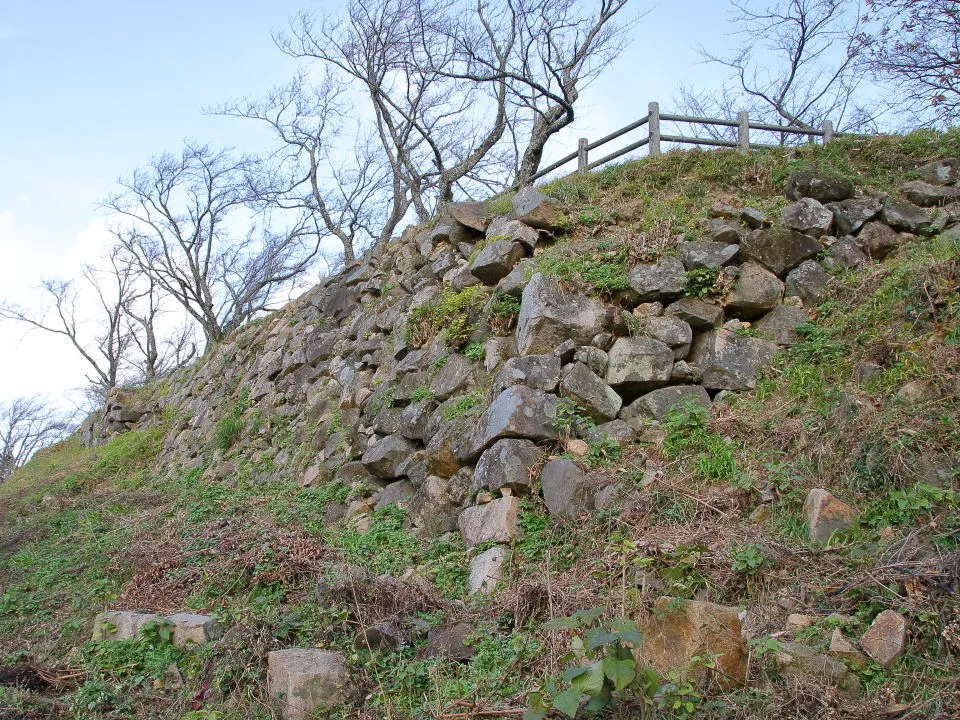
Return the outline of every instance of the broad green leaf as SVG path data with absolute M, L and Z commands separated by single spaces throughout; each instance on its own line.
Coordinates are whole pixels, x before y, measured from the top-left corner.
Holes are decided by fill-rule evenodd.
M 638 627 L 636 623 L 626 618 L 618 618 L 609 623 L 609 629 L 619 638 L 621 642 L 629 642 L 635 645 L 641 643 L 641 635 Z
M 602 628 L 591 628 L 584 633 L 584 637 L 586 646 L 589 650 L 594 650 L 605 645 L 611 644 L 617 641 L 617 636 Z
M 543 623 L 542 628 L 546 630 L 562 630 L 575 629 L 579 627 L 576 621 L 572 618 L 568 617 L 558 618 L 547 621 Z
M 582 625 L 593 622 L 602 615 L 603 610 L 598 608 L 591 608 L 577 611 L 571 617 Z
M 613 683 L 616 690 L 621 691 L 633 681 L 636 676 L 635 663 L 633 660 L 620 660 L 610 657 L 606 657 L 603 661 L 603 669 L 605 674 Z
M 565 669 L 561 676 L 568 682 L 572 682 L 577 677 L 584 674 L 589 670 L 589 666 L 576 666 Z
M 583 694 L 587 694 L 593 696 L 599 694 L 602 690 L 604 683 L 604 673 L 602 661 L 599 661 L 586 668 L 584 673 L 580 674 L 571 680 L 571 686 Z
M 576 690 L 571 688 L 553 697 L 552 708 L 572 718 L 575 716 L 579 707 L 580 693 Z

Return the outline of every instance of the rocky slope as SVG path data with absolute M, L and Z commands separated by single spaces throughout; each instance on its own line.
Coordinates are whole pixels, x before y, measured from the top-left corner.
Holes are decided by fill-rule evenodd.
M 797 718 L 884 711 L 945 718 L 958 707 L 948 689 L 956 673 L 956 431 L 957 258 L 956 157 L 930 157 L 957 137 L 866 140 L 753 157 L 694 152 L 627 165 L 485 203 L 451 204 L 431 227 L 413 227 L 154 388 L 117 391 L 69 447 L 47 451 L 6 488 L 0 574 L 9 587 L 0 606 L 4 651 L 23 666 L 51 666 L 66 646 L 81 686 L 45 675 L 69 700 L 53 707 L 73 717 L 461 717 L 588 712 L 580 703 L 633 717 L 642 708 L 665 717 L 759 717 L 788 702 Z M 106 535 L 91 552 L 101 559 L 68 613 L 53 609 L 37 568 L 50 572 L 49 543 L 92 513 Z M 129 648 L 140 685 L 114 664 L 117 648 Z M 158 710 L 144 700 L 149 677 L 165 699 Z M 40 640 L 25 626 L 36 613 L 45 629 Z M 569 663 L 599 672 L 560 675 Z M 20 711 L 39 712 L 25 690 Z M 89 567 L 73 556 L 57 570 Z M 576 618 L 545 630 L 544 619 Z

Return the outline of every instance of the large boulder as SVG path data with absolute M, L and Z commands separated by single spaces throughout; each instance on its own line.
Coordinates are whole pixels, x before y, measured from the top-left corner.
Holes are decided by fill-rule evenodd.
M 619 391 L 620 395 L 636 395 L 665 385 L 669 382 L 673 368 L 674 358 L 671 348 L 659 341 L 646 337 L 622 337 L 617 339 L 608 354 L 608 366 L 605 380 L 608 385 Z
M 426 453 L 429 472 L 442 477 L 451 477 L 460 469 L 477 457 L 480 451 L 474 448 L 476 439 L 474 433 L 476 419 L 471 417 L 440 421 L 439 428 L 432 436 L 426 448 Z
M 730 688 L 744 685 L 747 677 L 748 657 L 746 643 L 741 633 L 741 624 L 738 609 L 705 602 L 660 598 L 655 605 L 654 610 L 640 628 L 642 640 L 636 650 L 638 662 L 652 666 L 661 673 L 677 672 L 694 682 L 700 683 L 711 673 L 722 688 Z M 716 669 L 712 671 L 702 665 L 691 664 L 693 657 L 716 656 Z
M 584 363 L 576 362 L 560 383 L 560 396 L 572 400 L 585 411 L 587 415 L 597 422 L 601 423 L 614 419 L 622 406 L 622 399 L 617 393 L 589 368 Z
M 547 462 L 541 473 L 541 483 L 544 501 L 552 515 L 569 520 L 575 520 L 583 514 L 590 512 L 594 509 L 593 501 L 595 489 L 579 466 L 567 459 L 558 459 Z
M 477 278 L 486 284 L 493 285 L 508 275 L 516 263 L 525 256 L 524 245 L 510 240 L 500 240 L 486 244 L 470 264 L 470 272 Z
M 561 368 L 561 359 L 551 353 L 547 355 L 530 355 L 520 358 L 511 358 L 506 361 L 500 371 L 495 377 L 492 384 L 492 393 L 498 394 L 510 386 L 521 385 L 547 392 L 551 392 L 555 390 L 560 380 Z
M 529 488 L 533 483 L 533 476 L 543 456 L 542 450 L 530 440 L 522 439 L 504 439 L 496 442 L 481 455 L 474 472 L 473 488 L 494 491 L 506 488 L 516 491 Z
M 669 256 L 661 258 L 658 262 L 638 265 L 631 270 L 629 277 L 629 286 L 636 292 L 640 302 L 670 300 L 675 299 L 683 293 L 686 283 L 686 272 L 683 264 L 679 258 Z
M 531 250 L 536 246 L 539 239 L 539 234 L 537 230 L 508 216 L 501 216 L 494 219 L 487 228 L 486 237 L 487 241 L 508 240 L 521 243 Z
M 621 411 L 620 417 L 627 421 L 640 417 L 651 418 L 658 421 L 665 419 L 672 410 L 685 408 L 691 406 L 698 406 L 708 411 L 711 406 L 711 398 L 705 389 L 698 385 L 684 385 L 663 388 L 653 391 L 642 396 Z
M 800 307 L 786 306 L 777 306 L 759 320 L 753 323 L 752 328 L 760 338 L 772 341 L 780 345 L 788 346 L 799 341 L 800 337 L 797 331 L 799 326 L 809 321 L 807 311 Z
M 900 237 L 897 232 L 887 225 L 880 222 L 868 222 L 861 230 L 856 239 L 857 243 L 862 249 L 865 254 L 871 258 L 881 260 L 897 248 L 900 243 Z
M 799 297 L 805 306 L 814 307 L 820 304 L 826 297 L 833 283 L 833 278 L 823 270 L 819 263 L 812 261 L 805 261 L 787 275 L 786 282 L 786 291 L 787 295 Z
M 652 316 L 632 320 L 633 325 L 631 329 L 634 334 L 650 337 L 663 343 L 672 349 L 675 361 L 687 357 L 693 337 L 693 331 L 691 325 L 678 317 L 664 316 Z
M 267 657 L 267 689 L 269 694 L 280 701 L 280 714 L 283 720 L 306 720 L 317 717 L 317 712 L 345 704 L 353 697 L 354 687 L 347 663 L 341 653 L 313 648 L 293 648 L 268 652 Z
M 462 202 L 450 203 L 443 208 L 441 212 L 441 217 L 447 218 L 451 218 L 462 225 L 482 233 L 486 230 L 489 223 L 484 202 Z
M 932 161 L 917 168 L 917 173 L 923 181 L 936 185 L 952 185 L 960 181 L 960 157 L 947 157 Z
M 746 320 L 752 320 L 760 317 L 778 304 L 783 294 L 784 284 L 778 277 L 757 263 L 746 262 L 737 269 L 733 268 L 727 269 L 736 273 L 732 287 L 725 300 L 726 315 Z
M 813 257 L 823 250 L 821 244 L 812 237 L 787 228 L 779 227 L 772 227 L 753 231 L 746 236 L 741 244 L 741 253 L 745 258 L 759 262 L 781 278 L 789 271 L 805 260 Z
M 416 448 L 413 442 L 399 434 L 395 434 L 386 437 L 377 442 L 365 452 L 361 460 L 364 466 L 374 475 L 381 478 L 392 478 L 399 477 L 398 468 Z
M 516 335 L 517 350 L 519 355 L 548 354 L 568 338 L 579 344 L 587 344 L 603 327 L 606 312 L 601 304 L 582 295 L 562 293 L 556 281 L 538 272 L 524 288 L 518 320 Z
M 715 303 L 697 298 L 684 298 L 667 306 L 664 311 L 665 317 L 675 317 L 689 324 L 694 331 L 701 332 L 710 330 L 720 325 L 723 320 L 723 308 Z
M 513 210 L 517 220 L 532 228 L 550 230 L 559 229 L 566 221 L 566 217 L 560 204 L 557 200 L 543 195 L 532 187 L 525 187 L 516 194 L 512 201 Z
M 755 388 L 758 371 L 772 362 L 778 347 L 769 341 L 751 337 L 741 337 L 732 332 L 721 329 L 702 334 L 695 339 L 690 356 L 690 363 L 700 368 L 702 375 L 702 385 L 708 389 L 741 391 Z
M 496 499 L 486 504 L 470 507 L 462 511 L 459 517 L 458 526 L 467 546 L 472 547 L 488 542 L 509 543 L 520 537 L 519 514 L 520 503 L 516 497 L 510 496 Z
M 460 353 L 451 353 L 442 367 L 434 377 L 430 383 L 429 389 L 436 400 L 442 402 L 455 395 L 462 395 L 475 385 L 478 366 Z
M 791 173 L 786 182 L 785 193 L 788 198 L 795 201 L 805 198 L 812 198 L 822 203 L 840 201 L 845 200 L 853 196 L 855 188 L 852 181 L 840 175 L 831 172 L 813 169 L 803 169 Z
M 498 440 L 505 438 L 524 438 L 534 440 L 555 440 L 560 437 L 556 426 L 557 398 L 541 391 L 517 385 L 508 388 L 498 395 L 479 419 L 474 444 L 474 451 L 478 454 L 489 447 Z
M 930 207 L 943 205 L 960 200 L 960 188 L 956 187 L 935 185 L 917 180 L 906 182 L 900 187 L 901 191 L 909 201 L 920 207 Z
M 882 221 L 895 230 L 917 234 L 926 229 L 931 224 L 931 215 L 929 211 L 908 201 L 887 198 L 881 214 Z
M 833 270 L 840 270 L 861 267 L 870 263 L 870 259 L 853 237 L 845 236 L 834 241 L 829 248 L 829 253 L 823 260 L 824 267 Z
M 423 529 L 427 534 L 436 536 L 456 529 L 459 515 L 469 490 L 472 474 L 471 470 L 463 468 L 448 479 L 432 475 L 428 477 L 410 500 L 407 509 L 408 517 L 414 526 Z
M 806 197 L 784 208 L 781 212 L 781 220 L 783 225 L 791 229 L 817 238 L 829 234 L 833 224 L 834 216 L 833 212 L 815 199 Z
M 703 241 L 695 242 L 685 242 L 678 244 L 680 257 L 684 266 L 687 270 L 716 268 L 725 266 L 733 262 L 739 253 L 739 233 L 735 243 Z
M 838 235 L 848 235 L 857 233 L 866 223 L 876 218 L 882 210 L 885 195 L 873 195 L 856 198 L 852 198 L 836 203 L 832 203 L 827 206 L 833 213 L 834 221 Z

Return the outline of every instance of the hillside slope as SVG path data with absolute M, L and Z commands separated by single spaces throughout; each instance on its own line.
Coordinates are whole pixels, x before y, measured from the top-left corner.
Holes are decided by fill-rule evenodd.
M 270 317 L 247 326 L 192 366 L 152 387 L 119 391 L 76 437 L 40 453 L 0 488 L 0 718 L 456 718 L 565 716 L 743 718 L 953 718 L 960 714 L 960 566 L 957 482 L 960 338 L 960 212 L 955 205 L 960 132 L 858 140 L 743 156 L 728 152 L 681 152 L 555 181 L 535 192 L 452 206 L 429 228 L 412 228 Z M 210 616 L 218 629 L 185 646 L 162 618 L 181 612 Z M 139 633 L 123 614 L 98 615 L 105 610 L 158 614 Z M 292 663 L 312 678 L 290 682 Z M 292 648 L 328 651 L 285 655 L 269 653 Z

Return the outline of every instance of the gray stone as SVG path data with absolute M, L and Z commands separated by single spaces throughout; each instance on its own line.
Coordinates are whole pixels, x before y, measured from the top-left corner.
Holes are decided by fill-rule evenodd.
M 474 628 L 466 623 L 456 623 L 456 624 L 433 627 L 428 632 L 427 644 L 425 652 L 428 657 L 436 657 L 461 661 L 470 660 L 476 653 L 476 649 L 470 641 L 475 632 Z
M 458 353 L 451 353 L 443 366 L 434 377 L 430 384 L 430 390 L 438 401 L 442 402 L 454 395 L 462 395 L 475 385 L 478 366 L 469 359 Z
M 546 463 L 541 474 L 541 483 L 544 501 L 552 515 L 570 520 L 575 520 L 585 513 L 592 512 L 594 508 L 593 501 L 594 488 L 580 467 L 570 460 L 558 459 Z
M 748 207 L 741 210 L 739 217 L 742 222 L 752 229 L 756 229 L 768 226 L 769 223 L 765 215 L 759 210 L 755 208 Z
M 375 433 L 379 435 L 388 435 L 400 433 L 402 425 L 401 420 L 402 412 L 401 408 L 392 407 L 381 410 L 374 418 L 372 423 L 372 427 Z
M 665 316 L 678 318 L 689 324 L 694 331 L 701 332 L 710 330 L 720 325 L 723 320 L 723 308 L 717 304 L 697 298 L 684 298 L 669 305 L 664 311 Z
M 791 229 L 816 238 L 830 234 L 830 230 L 833 224 L 834 216 L 832 211 L 813 198 L 806 197 L 784 208 L 781 212 L 781 220 L 783 225 Z
M 773 227 L 753 231 L 746 236 L 741 244 L 741 254 L 747 259 L 759 262 L 781 278 L 789 271 L 805 260 L 814 257 L 823 249 L 820 243 L 810 236 L 783 227 Z
M 274 651 L 267 653 L 267 686 L 269 694 L 280 701 L 280 714 L 283 720 L 307 720 L 318 717 L 317 712 L 343 705 L 351 700 L 355 692 L 347 662 L 341 653 L 313 648 L 299 648 Z
M 172 625 L 172 636 L 171 641 L 176 647 L 184 648 L 193 645 L 203 645 L 222 636 L 224 629 L 219 619 L 214 616 L 186 613 L 179 613 L 168 616 L 166 620 Z
M 476 417 L 465 417 L 441 422 L 437 431 L 432 436 L 426 448 L 428 468 L 431 474 L 449 478 L 467 464 L 471 463 L 483 448 L 475 448 L 476 440 L 475 433 Z M 442 415 L 443 405 L 437 410 Z M 456 401 L 451 398 L 451 403 Z
M 127 640 L 137 638 L 148 623 L 163 623 L 165 619 L 160 615 L 153 613 L 145 613 L 126 611 L 104 611 L 97 615 L 94 622 L 92 640 L 97 641 Z
M 665 385 L 669 382 L 674 362 L 673 352 L 670 347 L 659 341 L 647 337 L 629 338 L 623 337 L 617 339 L 608 354 L 609 360 L 605 383 L 618 390 L 620 395 L 641 393 Z
M 478 490 L 482 489 L 496 491 L 506 487 L 514 491 L 529 489 L 533 482 L 533 475 L 542 459 L 543 453 L 532 441 L 523 439 L 504 439 L 496 442 L 480 456 L 473 477 L 473 487 Z
M 478 423 L 474 449 L 478 454 L 498 440 L 505 438 L 525 438 L 535 440 L 556 440 L 560 436 L 554 424 L 556 420 L 557 398 L 541 391 L 521 386 L 513 386 L 500 393 L 483 414 Z
M 799 297 L 805 306 L 814 307 L 823 302 L 830 290 L 833 283 L 833 278 L 823 270 L 821 266 L 815 261 L 805 261 L 787 275 L 786 282 L 787 295 Z
M 930 184 L 919 180 L 914 180 L 906 183 L 901 186 L 900 190 L 909 201 L 920 207 L 927 207 L 940 206 L 960 200 L 960 188 L 949 186 L 942 186 Z
M 907 640 L 907 621 L 903 616 L 892 610 L 886 610 L 878 614 L 860 640 L 860 646 L 873 660 L 886 669 L 890 669 L 901 656 L 905 653 Z
M 849 640 L 845 638 L 840 628 L 834 628 L 831 637 L 829 649 L 831 655 L 840 659 L 853 669 L 862 669 L 868 666 L 869 662 L 868 658 L 853 645 Z
M 435 536 L 456 530 L 459 515 L 468 494 L 473 473 L 468 468 L 463 468 L 448 479 L 433 475 L 428 477 L 410 500 L 407 511 L 408 517 L 415 527 L 421 528 L 429 535 Z
M 881 260 L 897 248 L 900 243 L 900 237 L 892 228 L 880 222 L 870 222 L 865 225 L 857 237 L 857 242 L 864 252 L 871 258 Z
M 393 651 L 404 641 L 399 629 L 391 623 L 378 623 L 378 624 L 359 630 L 355 636 L 353 646 L 357 649 L 375 651 Z
M 509 274 L 514 266 L 525 254 L 523 245 L 509 240 L 502 240 L 494 242 L 487 243 L 470 265 L 470 272 L 476 277 L 488 285 L 494 285 Z
M 664 420 L 673 409 L 682 409 L 689 406 L 699 406 L 706 410 L 711 408 L 711 400 L 709 395 L 703 387 L 698 385 L 685 385 L 662 388 L 642 396 L 622 411 L 620 417 L 627 421 L 639 417 L 647 417 L 659 421 Z
M 521 531 L 518 518 L 520 503 L 516 497 L 510 496 L 496 499 L 487 504 L 470 507 L 462 511 L 459 516 L 458 525 L 467 547 L 471 547 L 488 542 L 509 543 L 520 537 Z
M 551 353 L 566 340 L 571 339 L 579 345 L 588 344 L 592 338 L 602 327 L 606 313 L 602 305 L 581 295 L 562 293 L 554 280 L 538 272 L 526 286 L 523 292 L 516 334 L 517 349 L 520 356 Z
M 836 230 L 839 235 L 849 235 L 857 233 L 866 223 L 876 218 L 881 212 L 886 195 L 875 195 L 848 199 L 838 203 L 832 203 L 827 206 L 833 213 Z
M 787 180 L 785 191 L 787 197 L 795 201 L 804 198 L 812 198 L 822 203 L 840 201 L 852 197 L 854 193 L 854 185 L 852 181 L 838 174 L 814 169 L 803 169 L 791 173 Z
M 554 355 L 530 355 L 520 358 L 511 358 L 504 363 L 503 367 L 493 380 L 492 387 L 492 392 L 497 395 L 510 386 L 521 385 L 547 392 L 551 392 L 555 390 L 560 379 L 561 369 L 560 359 Z
M 516 351 L 512 335 L 507 337 L 493 337 L 488 339 L 484 344 L 484 366 L 487 373 L 491 374 L 498 370 L 508 359 L 515 356 Z
M 859 678 L 842 663 L 826 655 L 818 653 L 806 645 L 793 642 L 780 642 L 775 654 L 775 658 L 780 676 L 786 680 L 796 682 L 813 682 L 836 688 L 842 694 L 848 697 L 857 697 L 860 693 L 861 687 Z
M 560 384 L 560 396 L 572 400 L 585 411 L 587 415 L 597 422 L 604 422 L 614 419 L 622 406 L 622 400 L 619 395 L 598 376 L 584 364 L 577 362 L 572 367 L 571 371 L 565 375 Z
M 850 506 L 842 502 L 826 490 L 817 488 L 809 490 L 803 509 L 809 535 L 812 541 L 822 544 L 827 542 L 835 532 L 846 530 L 851 526 L 855 518 L 855 512 Z
M 633 442 L 635 438 L 635 432 L 626 421 L 620 419 L 616 419 L 609 422 L 598 425 L 593 428 L 588 430 L 588 441 L 592 443 L 597 443 L 605 440 L 617 442 L 620 446 L 625 446 Z
M 699 382 L 702 375 L 699 368 L 695 368 L 684 361 L 679 361 L 675 363 L 671 373 L 671 383 L 680 384 L 694 383 Z
M 397 468 L 415 448 L 414 444 L 402 435 L 396 434 L 385 437 L 376 443 L 366 451 L 361 459 L 362 464 L 374 475 L 383 478 L 391 478 L 399 476 Z
M 409 439 L 422 441 L 426 439 L 425 431 L 431 414 L 434 408 L 433 402 L 423 401 L 422 402 L 412 403 L 402 409 L 400 420 L 400 434 Z
M 584 346 L 579 348 L 575 354 L 574 359 L 578 362 L 582 363 L 597 375 L 601 376 L 605 375 L 609 359 L 606 352 L 597 347 L 591 346 Z
M 671 300 L 681 296 L 686 284 L 686 275 L 683 263 L 676 257 L 664 257 L 655 263 L 637 265 L 630 271 L 629 284 L 636 293 L 640 301 L 652 301 Z
M 752 320 L 760 317 L 778 304 L 783 294 L 784 284 L 778 277 L 757 263 L 746 262 L 737 269 L 729 268 L 729 275 L 737 274 L 724 303 L 726 315 L 746 320 Z
M 724 242 L 705 242 L 684 242 L 679 245 L 679 253 L 684 266 L 688 270 L 718 268 L 732 263 L 739 254 L 739 244 L 732 244 Z M 739 243 L 739 234 L 736 242 Z
M 777 349 L 776 345 L 768 341 L 750 337 L 742 337 L 725 330 L 715 330 L 699 336 L 694 341 L 689 362 L 702 370 L 702 385 L 709 389 L 739 391 L 753 389 L 756 384 L 756 377 L 760 369 L 772 362 Z
M 523 259 L 517 263 L 509 273 L 497 283 L 497 291 L 501 293 L 515 297 L 521 297 L 528 280 L 536 271 L 536 263 L 531 259 Z
M 895 230 L 917 234 L 929 226 L 931 222 L 930 212 L 910 202 L 888 198 L 884 204 L 881 215 L 882 221 Z
M 443 282 L 456 290 L 461 290 L 465 288 L 480 284 L 482 280 L 473 274 L 469 265 L 465 263 L 456 268 L 449 270 L 443 277 Z
M 375 508 L 379 510 L 384 507 L 391 506 L 397 506 L 405 508 L 407 503 L 416 493 L 416 489 L 410 481 L 406 480 L 401 480 L 396 482 L 391 483 L 375 497 L 376 501 Z
M 490 595 L 494 593 L 498 585 L 503 578 L 503 566 L 509 564 L 510 556 L 510 549 L 502 545 L 496 545 L 474 557 L 471 561 L 471 568 L 469 580 L 469 594 L 475 594 Z
M 667 316 L 668 317 L 646 317 L 633 321 L 633 328 L 634 334 L 646 336 L 659 341 L 670 347 L 673 352 L 674 360 L 680 360 L 687 357 L 693 337 L 693 332 L 690 324 L 680 318 Z
M 486 230 L 489 223 L 484 203 L 478 202 L 457 202 L 450 203 L 443 207 L 441 213 L 441 217 L 450 217 L 462 225 L 482 233 Z
M 549 230 L 555 230 L 564 224 L 566 217 L 559 202 L 552 198 L 546 197 L 532 187 L 525 187 L 516 194 L 512 201 L 512 207 L 518 221 L 533 228 Z
M 508 216 L 501 216 L 493 220 L 487 229 L 486 235 L 487 241 L 504 240 L 509 240 L 523 243 L 530 251 L 538 244 L 539 234 L 537 230 L 519 221 Z
M 578 346 L 573 340 L 568 339 L 563 342 L 554 349 L 553 354 L 559 358 L 562 364 L 566 364 L 574 360 Z
M 932 161 L 921 166 L 916 171 L 922 180 L 935 185 L 952 185 L 960 181 L 960 157 L 947 157 Z
M 430 474 L 428 458 L 425 450 L 412 453 L 398 468 L 398 472 L 407 479 L 414 488 L 420 488 Z M 381 479 L 377 482 L 383 482 Z
M 870 262 L 869 256 L 863 251 L 854 238 L 846 236 L 836 240 L 831 244 L 827 255 L 823 260 L 825 267 L 834 270 L 838 270 L 862 267 Z
M 710 220 L 708 225 L 710 237 L 714 243 L 728 245 L 738 243 L 742 232 L 742 227 L 740 223 L 726 218 L 715 218 Z
M 787 306 L 777 306 L 759 320 L 753 323 L 752 327 L 756 332 L 758 337 L 775 342 L 779 345 L 790 345 L 797 342 L 801 339 L 796 330 L 798 326 L 809 321 L 807 313 L 803 308 Z

